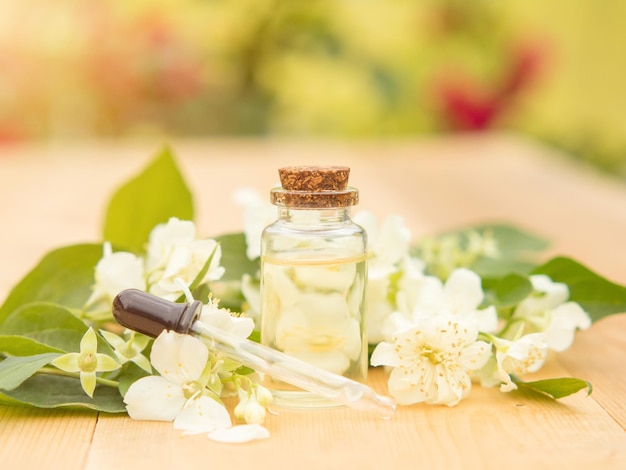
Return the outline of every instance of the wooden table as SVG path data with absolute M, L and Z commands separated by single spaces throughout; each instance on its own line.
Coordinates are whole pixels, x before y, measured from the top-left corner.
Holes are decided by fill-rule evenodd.
M 550 360 L 537 377 L 574 376 L 590 380 L 595 388 L 590 398 L 581 392 L 558 402 L 474 386 L 470 397 L 454 408 L 420 405 L 400 407 L 392 421 L 377 420 L 347 409 L 281 413 L 266 420 L 272 438 L 238 446 L 215 443 L 202 436 L 184 437 L 168 423 L 133 421 L 124 416 L 71 411 L 0 407 L 0 460 L 3 468 L 119 469 L 132 468 L 264 468 L 281 469 L 490 468 L 626 468 L 626 364 L 626 316 L 618 315 L 604 320 L 578 335 L 574 347 Z M 289 163 L 345 164 L 352 167 L 352 183 L 361 189 L 361 206 L 381 216 L 390 213 L 403 215 L 416 236 L 485 221 L 508 221 L 553 240 L 551 252 L 568 254 L 611 279 L 626 285 L 626 185 L 577 167 L 559 154 L 515 136 L 497 135 L 411 142 L 320 143 L 291 141 L 199 141 L 172 142 L 181 167 L 196 197 L 197 222 L 203 235 L 213 235 L 242 229 L 241 212 L 231 199 L 232 189 L 245 185 L 265 192 L 277 182 L 276 168 Z M 104 207 L 113 190 L 142 168 L 157 149 L 157 142 L 97 143 L 0 148 L 0 299 L 52 247 L 84 241 L 98 241 Z M 386 377 L 378 370 L 370 374 L 370 384 L 381 393 L 386 391 Z

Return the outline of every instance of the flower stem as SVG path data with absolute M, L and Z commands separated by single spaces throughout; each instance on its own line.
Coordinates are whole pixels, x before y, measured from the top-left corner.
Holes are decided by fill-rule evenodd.
M 54 375 L 69 377 L 80 379 L 79 373 L 68 372 L 58 369 L 51 367 L 43 367 L 37 372 L 40 373 Z M 96 382 L 99 384 L 116 388 L 120 385 L 118 381 L 107 379 L 100 377 L 96 377 Z

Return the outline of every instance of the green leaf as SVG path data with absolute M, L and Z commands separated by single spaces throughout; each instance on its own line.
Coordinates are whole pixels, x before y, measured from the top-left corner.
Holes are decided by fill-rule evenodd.
M 91 293 L 91 288 L 94 282 L 94 267 L 102 256 L 102 246 L 98 244 L 82 244 L 63 247 L 50 252 L 12 289 L 0 310 L 0 323 L 17 308 L 27 303 L 38 301 L 46 301 L 56 303 L 68 308 L 81 309 Z
M 594 322 L 612 314 L 622 313 L 626 312 L 626 287 L 611 282 L 590 270 L 572 259 L 564 257 L 557 257 L 540 266 L 533 271 L 534 274 L 543 274 L 549 276 L 553 281 L 567 284 L 570 291 L 569 301 L 577 302 L 588 313 Z
M 182 220 L 193 220 L 194 213 L 192 195 L 183 178 L 174 160 L 174 156 L 169 148 L 165 147 L 159 152 L 151 163 L 138 175 L 119 188 L 112 197 L 106 210 L 106 215 L 103 230 L 103 238 L 115 245 L 136 252 L 142 252 L 148 240 L 150 231 L 158 224 L 167 222 L 170 217 L 176 217 Z
M 125 412 L 126 410 L 121 396 L 117 388 L 99 385 L 96 388 L 93 398 L 88 397 L 80 386 L 80 381 L 75 378 L 42 374 L 37 374 L 24 382 L 18 387 L 12 390 L 4 391 L 0 399 L 10 398 L 12 404 L 18 403 L 42 408 L 57 408 L 61 407 L 84 408 L 114 413 Z
M 0 335 L 0 352 L 12 356 L 26 356 L 52 352 L 56 352 L 61 353 L 65 351 L 39 342 L 27 337 L 16 335 Z
M 502 278 L 494 279 L 482 279 L 482 286 L 485 291 L 487 301 L 497 307 L 511 307 L 516 305 L 525 298 L 532 292 L 532 285 L 527 277 L 517 274 L 510 274 Z
M 472 228 L 480 234 L 491 233 L 492 237 L 496 240 L 500 256 L 496 258 L 481 257 L 471 268 L 482 277 L 501 277 L 511 273 L 522 274 L 528 274 L 536 265 L 535 254 L 544 250 L 550 245 L 548 241 L 514 226 L 501 224 L 483 224 Z
M 233 233 L 218 236 L 214 239 L 221 245 L 222 255 L 220 263 L 225 269 L 225 274 L 219 281 L 240 281 L 244 274 L 256 275 L 259 269 L 259 260 L 249 260 L 246 254 L 246 243 L 244 233 Z
M 529 273 L 536 267 L 537 263 L 505 256 L 501 256 L 498 258 L 492 258 L 480 257 L 471 267 L 471 269 L 483 278 L 496 278 L 512 274 L 526 275 Z
M 9 357 L 0 362 L 0 389 L 7 391 L 15 389 L 34 374 L 40 369 L 48 364 L 61 355 L 60 353 L 47 353 L 30 356 L 20 357 Z
M 503 256 L 508 258 L 514 256 L 518 256 L 526 253 L 539 252 L 544 250 L 549 246 L 549 242 L 545 239 L 514 226 L 503 224 L 482 224 L 470 228 L 480 233 L 491 232 L 498 244 L 498 247 Z
M 593 389 L 590 382 L 581 379 L 565 377 L 567 378 L 555 378 L 529 382 L 525 382 L 514 378 L 514 382 L 518 385 L 519 388 L 528 390 L 543 394 L 555 399 L 566 397 L 583 389 L 587 389 L 587 395 L 591 394 Z
M 29 338 L 39 343 L 65 352 L 78 351 L 82 337 L 87 330 L 87 325 L 77 318 L 67 309 L 58 305 L 42 302 L 37 302 L 24 305 L 8 316 L 0 327 L 0 332 L 4 335 L 15 335 Z M 36 353 L 35 348 L 30 354 Z

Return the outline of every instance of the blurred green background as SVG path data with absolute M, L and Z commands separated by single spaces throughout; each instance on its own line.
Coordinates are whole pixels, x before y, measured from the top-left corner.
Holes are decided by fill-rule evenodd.
M 147 0 L 1 0 L 0 5 L 0 142 L 148 136 L 280 135 L 328 138 L 403 138 L 436 133 L 506 130 L 526 134 L 566 150 L 569 154 L 622 177 L 626 176 L 626 27 L 626 2 L 619 0 L 542 1 L 534 0 Z

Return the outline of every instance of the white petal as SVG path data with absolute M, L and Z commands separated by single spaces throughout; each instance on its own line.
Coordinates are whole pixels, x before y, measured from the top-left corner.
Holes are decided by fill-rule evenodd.
M 180 385 L 192 381 L 196 381 L 202 373 L 206 365 L 208 358 L 208 348 L 198 339 L 188 335 L 183 335 L 170 331 L 162 333 L 154 342 L 151 353 L 151 361 L 154 368 L 158 370 L 164 378 Z
M 422 402 L 426 400 L 432 391 L 431 388 L 424 386 L 424 381 L 419 378 L 406 375 L 406 369 L 399 367 L 391 371 L 388 382 L 388 387 L 390 395 L 401 405 L 409 405 Z
M 141 290 L 145 290 L 144 268 L 142 260 L 133 254 L 126 252 L 116 252 L 102 258 L 95 267 L 95 278 L 96 282 L 94 296 L 104 295 L 111 300 L 121 291 L 130 288 L 136 288 Z
M 545 339 L 550 349 L 560 352 L 569 348 L 573 342 L 577 328 L 586 329 L 591 325 L 591 321 L 587 313 L 577 303 L 569 302 L 559 306 L 551 312 L 551 324 L 545 332 Z
M 566 301 L 569 296 L 569 289 L 567 285 L 563 283 L 555 282 L 549 277 L 545 275 L 534 275 L 529 277 L 534 290 L 545 293 L 547 298 L 552 299 L 553 303 L 557 305 Z
M 200 321 L 211 326 L 227 331 L 241 338 L 247 338 L 252 332 L 254 328 L 254 322 L 251 318 L 245 317 L 235 317 L 226 310 L 224 309 L 217 308 L 213 305 L 207 305 L 202 306 L 202 312 L 200 317 Z
M 554 283 L 548 276 L 542 275 L 532 275 L 530 280 L 534 290 L 541 295 L 532 294 L 518 305 L 515 311 L 515 316 L 520 317 L 527 317 L 544 313 L 548 310 L 552 309 L 566 301 L 569 296 L 569 289 L 567 285 L 563 283 Z
M 407 255 L 410 246 L 411 232 L 406 226 L 402 217 L 395 215 L 390 215 L 384 220 L 380 233 L 378 243 L 378 250 L 377 257 L 391 264 L 399 262 L 403 257 Z
M 143 420 L 172 421 L 181 410 L 185 402 L 185 399 L 181 388 L 161 377 L 155 376 L 149 376 L 140 379 L 133 383 L 128 390 L 124 398 L 129 416 L 134 419 Z
M 429 404 L 438 404 L 450 406 L 455 406 L 462 398 L 468 394 L 471 387 L 471 381 L 469 375 L 461 369 L 454 371 L 447 370 L 441 365 L 437 368 L 435 393 L 425 402 Z
M 493 376 L 501 382 L 500 391 L 505 392 L 509 392 L 513 390 L 517 389 L 517 385 L 513 382 L 511 377 L 504 368 L 504 363 L 507 358 L 506 354 L 497 350 L 496 355 L 496 369 Z
M 445 284 L 444 289 L 444 294 L 446 301 L 446 305 L 451 313 L 456 314 L 462 313 L 467 310 L 474 310 L 482 302 L 484 295 L 482 290 L 480 277 L 475 273 L 463 267 L 452 272 Z
M 264 439 L 269 438 L 270 435 L 268 430 L 263 426 L 256 424 L 247 424 L 245 425 L 239 425 L 232 427 L 215 430 L 208 435 L 209 439 L 223 443 L 243 443 L 258 439 Z
M 370 362 L 372 366 L 379 366 L 384 365 L 389 366 L 396 367 L 400 365 L 400 361 L 398 356 L 395 350 L 395 345 L 390 343 L 384 342 L 380 342 L 376 347 L 373 352 L 371 356 Z
M 498 328 L 498 317 L 496 308 L 493 306 L 489 306 L 487 309 L 477 310 L 472 313 L 478 329 L 483 332 L 495 332 Z
M 213 430 L 231 427 L 231 423 L 230 416 L 225 407 L 210 397 L 202 396 L 188 403 L 184 408 L 176 417 L 174 421 L 174 428 L 183 431 L 188 434 L 194 434 L 215 431 Z
M 389 315 L 385 321 L 382 328 L 382 333 L 385 339 L 389 341 L 393 341 L 393 338 L 400 332 L 406 330 L 415 326 L 415 323 L 410 320 L 404 315 L 398 312 L 394 312 Z
M 458 359 L 459 364 L 461 364 L 465 370 L 477 370 L 483 367 L 488 360 L 491 354 L 491 347 L 489 344 L 482 341 L 476 341 L 476 342 L 464 348 L 461 355 Z
M 443 285 L 440 279 L 433 276 L 424 276 L 417 285 L 418 285 L 419 292 L 415 297 L 413 311 L 414 318 L 429 317 L 442 311 L 445 305 L 444 290 Z
M 539 370 L 545 361 L 548 349 L 545 341 L 545 337 L 543 333 L 532 333 L 524 336 L 512 343 L 506 351 L 506 356 L 500 361 L 503 369 L 510 373 L 515 373 L 519 375 Z

